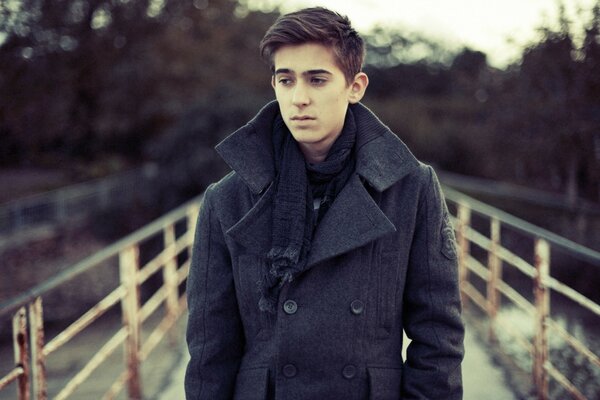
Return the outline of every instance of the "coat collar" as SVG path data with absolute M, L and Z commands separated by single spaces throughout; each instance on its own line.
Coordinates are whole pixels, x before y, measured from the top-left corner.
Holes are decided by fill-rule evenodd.
M 339 194 L 317 227 L 313 239 L 308 262 L 309 266 L 347 252 L 395 231 L 396 227 L 375 202 L 363 184 L 361 178 L 379 192 L 388 188 L 420 164 L 402 142 L 362 104 L 351 106 L 357 122 L 357 158 L 356 171 Z M 217 151 L 240 176 L 252 192 L 261 196 L 251 209 L 240 220 L 227 230 L 226 234 L 254 254 L 265 255 L 271 247 L 272 202 L 275 188 L 271 184 L 275 176 L 271 138 L 271 123 L 279 111 L 277 102 L 271 102 L 264 107 L 254 119 L 227 138 L 216 147 Z
M 360 103 L 351 106 L 356 119 L 357 127 L 357 157 L 356 172 L 378 191 L 382 192 L 418 166 L 418 162 L 404 143 L 365 106 Z M 275 178 L 275 170 L 271 137 L 273 119 L 279 114 L 279 106 L 277 101 L 272 101 L 265 106 L 250 122 L 233 133 L 216 146 L 216 150 L 231 168 L 236 171 L 252 192 L 256 194 L 262 193 Z
M 308 267 L 330 258 L 343 254 L 377 239 L 387 234 L 395 232 L 396 228 L 371 197 L 357 174 L 353 174 L 336 198 L 322 220 L 317 226 L 311 244 L 311 249 L 309 253 Z M 263 195 L 246 215 L 225 233 L 252 253 L 259 255 L 264 255 L 271 249 L 272 215 L 272 202 L 274 195 L 274 185 L 270 185 Z

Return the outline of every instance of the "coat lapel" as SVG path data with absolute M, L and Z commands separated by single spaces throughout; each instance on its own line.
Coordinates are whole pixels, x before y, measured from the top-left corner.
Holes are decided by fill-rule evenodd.
M 309 253 L 308 267 L 328 259 L 343 254 L 377 239 L 385 235 L 396 231 L 396 227 L 381 210 L 369 194 L 357 174 L 353 174 L 317 227 L 313 237 L 311 249 Z M 237 223 L 227 230 L 226 234 L 250 252 L 259 255 L 264 255 L 271 249 L 272 215 L 272 203 L 274 195 L 274 185 L 271 185 L 252 208 Z
M 273 121 L 279 111 L 278 102 L 270 102 L 247 124 L 227 137 L 214 148 L 225 161 L 241 178 L 252 192 L 256 194 L 264 192 L 275 176 L 275 172 L 271 134 Z
M 357 175 L 353 174 L 319 224 L 313 237 L 311 250 L 309 254 L 308 267 L 325 260 L 347 252 L 364 245 L 396 230 L 393 224 L 381 210 L 369 194 Z
M 417 167 L 419 163 L 400 139 L 395 135 L 367 108 L 361 104 L 352 105 L 357 124 L 357 159 L 356 174 L 353 174 L 317 227 L 313 240 L 308 262 L 309 266 L 344 253 L 368 243 L 396 230 L 393 224 L 381 210 L 369 194 L 361 181 L 361 177 L 377 191 L 383 191 Z M 275 176 L 271 140 L 272 121 L 278 112 L 278 103 L 271 102 L 248 124 L 231 135 L 215 148 L 225 160 L 240 176 L 252 193 L 261 196 L 251 209 L 227 231 L 227 235 L 254 254 L 264 255 L 271 249 L 272 231 L 272 209 L 275 187 L 272 183 Z
M 272 233 L 272 218 L 273 200 L 275 192 L 275 185 L 271 184 L 265 191 L 265 192 L 254 205 L 239 221 L 226 231 L 226 234 L 243 246 L 250 252 L 259 255 L 264 255 L 271 249 Z

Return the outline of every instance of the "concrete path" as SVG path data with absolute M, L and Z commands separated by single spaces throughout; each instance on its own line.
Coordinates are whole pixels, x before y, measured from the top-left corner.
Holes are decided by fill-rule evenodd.
M 516 400 L 516 398 L 509 388 L 504 378 L 503 372 L 501 368 L 493 363 L 485 348 L 479 340 L 475 337 L 475 333 L 467 326 L 465 341 L 465 358 L 463 362 L 463 376 L 464 400 Z
M 474 332 L 467 326 L 465 341 L 465 358 L 463 364 L 463 372 L 464 400 L 516 400 L 516 398 L 510 390 L 505 382 L 501 368 L 493 364 L 484 347 L 477 339 Z M 169 380 L 169 383 L 155 400 L 172 400 L 185 399 L 183 387 L 183 383 L 186 365 L 189 358 L 184 341 L 182 341 L 181 352 L 181 359 L 177 366 L 173 370 Z
M 166 387 L 155 400 L 181 400 L 185 399 L 184 386 L 184 379 L 186 366 L 189 359 L 189 354 L 184 340 L 182 338 L 181 353 L 181 357 L 180 361 L 173 370 Z

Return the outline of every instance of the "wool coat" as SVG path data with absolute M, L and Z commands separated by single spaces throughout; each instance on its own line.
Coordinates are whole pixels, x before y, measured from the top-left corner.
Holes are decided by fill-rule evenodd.
M 436 399 L 453 400 L 462 398 L 461 363 L 463 356 L 463 328 L 457 274 L 457 254 L 454 235 L 438 180 L 432 168 L 418 161 L 401 141 L 362 104 L 351 105 L 357 124 L 355 171 L 316 228 L 308 258 L 308 269 L 282 288 L 275 315 L 259 310 L 259 281 L 268 267 L 265 257 L 271 246 L 275 170 L 271 140 L 272 122 L 279 110 L 277 102 L 270 102 L 255 118 L 215 147 L 233 171 L 206 190 L 198 221 L 187 287 L 189 311 L 187 338 L 191 358 L 186 371 L 185 386 L 187 400 L 250 399 L 263 400 L 328 399 L 341 400 Z M 403 329 L 411 340 L 405 361 L 402 357 Z

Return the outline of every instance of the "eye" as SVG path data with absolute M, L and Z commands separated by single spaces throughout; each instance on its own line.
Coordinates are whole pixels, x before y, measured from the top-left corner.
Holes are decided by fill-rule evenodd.
M 293 83 L 292 79 L 291 79 L 287 77 L 279 77 L 277 81 L 280 85 L 287 86 L 291 85 Z
M 311 84 L 316 85 L 314 86 L 319 86 L 323 85 L 328 81 L 324 78 L 318 77 L 312 77 L 311 80 Z

